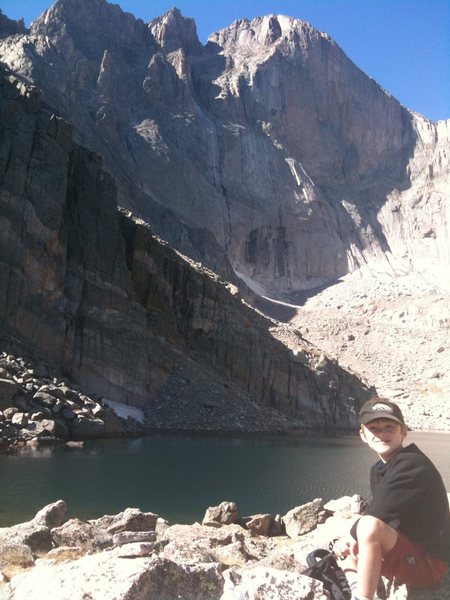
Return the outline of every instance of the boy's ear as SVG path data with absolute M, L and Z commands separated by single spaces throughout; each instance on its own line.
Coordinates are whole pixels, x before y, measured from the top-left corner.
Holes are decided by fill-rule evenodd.
M 365 433 L 364 427 L 361 425 L 359 432 L 361 438 L 363 442 L 367 444 L 368 442 Z

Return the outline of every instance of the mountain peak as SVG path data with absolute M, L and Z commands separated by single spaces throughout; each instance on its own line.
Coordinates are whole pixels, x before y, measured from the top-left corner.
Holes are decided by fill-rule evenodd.
M 168 52 L 182 48 L 189 54 L 196 54 L 200 50 L 201 45 L 198 39 L 195 21 L 191 18 L 184 17 L 178 8 L 174 7 L 160 17 L 153 20 L 149 25 L 150 30 L 157 44 L 163 49 Z
M 119 5 L 111 4 L 104 0 L 57 0 L 54 5 L 50 8 L 33 23 L 31 29 L 34 34 L 58 38 L 68 33 L 77 45 L 83 48 L 89 57 L 102 55 L 106 43 L 111 48 L 134 48 L 145 43 L 148 33 L 147 28 L 143 21 L 122 10 Z
M 299 19 L 283 15 L 270 14 L 264 16 L 256 17 L 251 20 L 247 19 L 240 19 L 235 21 L 228 27 L 222 29 L 214 33 L 209 37 L 209 41 L 217 43 L 221 46 L 228 46 L 237 44 L 254 48 L 255 44 L 261 47 L 270 47 L 284 42 L 297 41 L 303 46 L 313 43 L 323 37 L 332 43 L 331 38 L 326 34 L 322 33 L 307 22 Z

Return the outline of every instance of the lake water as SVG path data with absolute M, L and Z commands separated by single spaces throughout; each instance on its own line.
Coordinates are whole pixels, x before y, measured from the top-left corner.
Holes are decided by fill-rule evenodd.
M 216 437 L 208 435 L 156 434 L 145 438 L 126 440 L 86 441 L 84 449 L 54 448 L 28 449 L 17 454 L 0 454 L 0 526 L 7 526 L 30 519 L 41 507 L 62 497 L 68 504 L 68 516 L 84 519 L 117 513 L 130 506 L 157 513 L 171 522 L 190 523 L 201 520 L 207 507 L 228 499 L 237 502 L 240 516 L 258 513 L 285 514 L 289 509 L 318 497 L 327 500 L 357 493 L 368 497 L 368 471 L 376 456 L 355 436 L 321 437 Z M 440 471 L 448 491 L 450 491 L 450 434 L 411 432 L 408 437 L 408 442 L 414 442 L 433 460 Z

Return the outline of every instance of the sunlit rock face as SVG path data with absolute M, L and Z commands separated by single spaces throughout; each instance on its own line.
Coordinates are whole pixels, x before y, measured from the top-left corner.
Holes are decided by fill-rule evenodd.
M 149 225 L 118 206 L 113 178 L 102 170 L 101 157 L 73 142 L 73 128 L 42 103 L 39 93 L 16 78 L 0 71 L 0 328 L 1 345 L 9 332 L 16 352 L 20 344 L 44 354 L 49 365 L 90 392 L 125 404 L 146 407 L 148 427 L 167 429 L 238 431 L 279 431 L 291 427 L 356 427 L 358 406 L 372 391 L 357 378 L 305 341 L 298 332 L 289 331 L 248 306 L 234 286 L 200 264 L 180 254 L 151 232 Z M 17 391 L 15 383 L 8 384 L 6 407 Z
M 312 287 L 341 276 L 368 262 L 383 270 L 417 270 L 439 278 L 450 258 L 448 190 L 449 153 L 448 122 L 433 123 L 407 110 L 370 78 L 359 70 L 330 37 L 306 23 L 288 17 L 271 15 L 251 20 L 241 20 L 210 36 L 207 45 L 199 44 L 193 20 L 184 18 L 176 8 L 148 25 L 102 0 L 60 0 L 25 32 L 0 39 L 0 59 L 13 71 L 41 89 L 46 102 L 75 126 L 78 141 L 103 155 L 106 169 L 112 174 L 119 188 L 119 202 L 151 222 L 157 232 L 179 249 L 230 278 L 233 270 L 253 287 L 275 295 Z

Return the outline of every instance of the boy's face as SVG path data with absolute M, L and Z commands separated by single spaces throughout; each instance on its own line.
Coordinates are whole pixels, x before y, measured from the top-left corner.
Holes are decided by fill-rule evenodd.
M 384 462 L 388 462 L 402 447 L 404 438 L 406 437 L 406 428 L 399 423 L 390 419 L 384 418 L 380 418 L 369 422 L 365 425 L 361 425 L 360 434 L 361 438 L 370 448 L 376 452 Z

